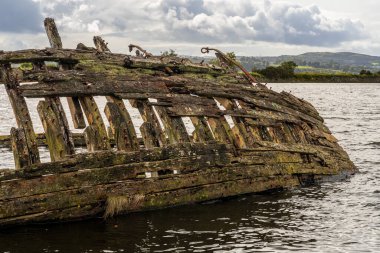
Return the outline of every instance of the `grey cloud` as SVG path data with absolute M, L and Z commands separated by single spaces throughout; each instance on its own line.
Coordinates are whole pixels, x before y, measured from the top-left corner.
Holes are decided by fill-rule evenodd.
M 32 33 L 39 32 L 43 31 L 42 23 L 43 19 L 39 8 L 39 4 L 30 0 L 1 0 L 0 17 L 0 32 L 23 33 Z
M 300 5 L 268 0 L 263 1 L 241 0 L 149 0 L 143 1 L 121 0 L 115 0 L 110 4 L 102 0 L 67 0 L 63 1 L 51 0 L 39 0 L 42 5 L 46 4 L 50 8 L 44 8 L 44 12 L 57 18 L 64 31 L 81 32 L 87 32 L 95 20 L 99 28 L 99 32 L 128 37 L 160 40 L 170 42 L 186 42 L 209 43 L 219 42 L 238 43 L 254 41 L 277 42 L 300 45 L 321 46 L 337 46 L 344 42 L 358 40 L 366 36 L 362 23 L 346 19 L 328 19 L 317 6 L 309 6 L 305 7 Z

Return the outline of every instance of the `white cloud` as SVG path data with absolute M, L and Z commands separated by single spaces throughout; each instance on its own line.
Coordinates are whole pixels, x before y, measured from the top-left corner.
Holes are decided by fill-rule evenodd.
M 293 4 L 288 1 L 266 0 L 148 0 L 141 1 L 129 0 L 115 0 L 111 1 L 97 0 L 32 0 L 21 0 L 39 4 L 42 16 L 49 16 L 54 18 L 64 39 L 64 45 L 74 47 L 76 43 L 91 41 L 93 35 L 101 35 L 115 43 L 109 45 L 116 47 L 114 51 L 125 50 L 119 46 L 132 42 L 165 47 L 175 44 L 180 45 L 191 45 L 198 48 L 202 45 L 233 45 L 237 48 L 254 48 L 256 44 L 271 46 L 275 48 L 288 48 L 287 46 L 309 49 L 330 48 L 335 48 L 339 49 L 350 44 L 361 42 L 368 38 L 369 34 L 363 24 L 357 20 L 334 16 L 315 5 L 307 5 Z
M 131 0 L 114 0 L 111 5 L 105 1 L 96 0 L 92 1 L 88 0 L 39 0 L 42 6 L 48 6 L 42 9 L 46 15 L 57 17 L 57 22 L 65 31 L 72 32 L 86 32 L 86 31 L 118 34 L 122 36 L 132 33 L 141 33 L 137 37 L 152 36 L 152 38 L 164 40 L 168 38 L 175 41 L 202 42 L 229 42 L 240 43 L 244 41 L 256 41 L 279 42 L 303 45 L 327 45 L 334 46 L 346 41 L 350 41 L 359 39 L 365 36 L 361 22 L 344 19 L 333 19 L 325 17 L 317 6 L 302 6 L 285 2 L 267 0 L 259 3 L 249 0 L 238 0 L 234 1 L 226 0 L 153 0 L 136 2 Z M 156 34 L 149 34 L 155 30 Z

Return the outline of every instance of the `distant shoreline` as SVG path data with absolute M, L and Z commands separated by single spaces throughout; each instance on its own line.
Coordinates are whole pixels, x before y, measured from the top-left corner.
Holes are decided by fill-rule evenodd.
M 380 75 L 366 76 L 352 74 L 342 75 L 334 75 L 318 74 L 314 74 L 297 73 L 295 76 L 287 78 L 267 78 L 263 76 L 255 76 L 261 83 L 380 83 Z

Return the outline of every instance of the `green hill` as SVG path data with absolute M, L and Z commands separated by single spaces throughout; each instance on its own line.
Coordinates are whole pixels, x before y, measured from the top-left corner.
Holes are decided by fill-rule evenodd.
M 298 72 L 303 72 L 303 69 L 308 69 L 307 72 L 311 70 L 305 67 L 308 67 L 314 68 L 318 72 L 322 72 L 326 70 L 325 72 L 338 71 L 354 73 L 358 73 L 363 69 L 369 70 L 373 72 L 377 72 L 380 71 L 380 57 L 348 52 L 340 52 L 336 53 L 326 52 L 311 52 L 298 55 L 285 55 L 273 57 L 260 57 L 240 56 L 238 58 L 247 69 L 262 69 L 270 65 L 277 65 L 285 61 L 293 61 L 302 68 L 297 69 Z

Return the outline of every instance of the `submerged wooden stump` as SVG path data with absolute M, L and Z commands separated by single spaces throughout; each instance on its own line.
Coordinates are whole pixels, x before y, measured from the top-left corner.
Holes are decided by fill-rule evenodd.
M 99 37 L 93 37 L 96 49 L 80 44 L 76 50 L 62 49 L 62 43 L 53 21 L 46 20 L 46 29 L 52 48 L 39 50 L 34 49 L 0 53 L 2 76 L 17 122 L 17 127 L 13 128 L 10 136 L 0 137 L 0 145 L 8 145 L 13 151 L 17 170 L 0 170 L 0 226 L 90 218 L 171 206 L 275 189 L 306 185 L 320 182 L 329 177 L 343 177 L 355 173 L 357 169 L 333 136 L 314 107 L 309 103 L 285 92 L 278 93 L 267 88 L 238 73 L 231 73 L 222 68 L 194 63 L 185 58 L 153 56 L 146 51 L 136 56 L 111 53 L 105 41 Z M 38 110 L 45 132 L 35 135 L 25 98 L 42 98 Z M 69 97 L 69 105 L 76 128 L 85 128 L 85 114 L 88 125 L 82 134 L 71 134 L 60 100 L 61 97 Z M 37 145 L 47 145 L 53 162 L 40 163 Z M 30 63 L 34 68 L 16 70 L 23 74 L 17 78 L 10 67 L 20 63 Z M 104 96 L 108 102 L 105 107 L 100 109 L 93 96 Z M 143 122 L 137 123 L 127 105 L 131 104 L 139 113 Z M 75 154 L 74 149 L 85 144 L 88 151 Z M 59 68 L 48 68 L 44 62 L 55 62 Z M 106 115 L 105 120 L 100 113 L 103 108 Z M 106 119 L 110 126 L 107 132 Z M 132 49 L 142 47 L 131 45 Z

